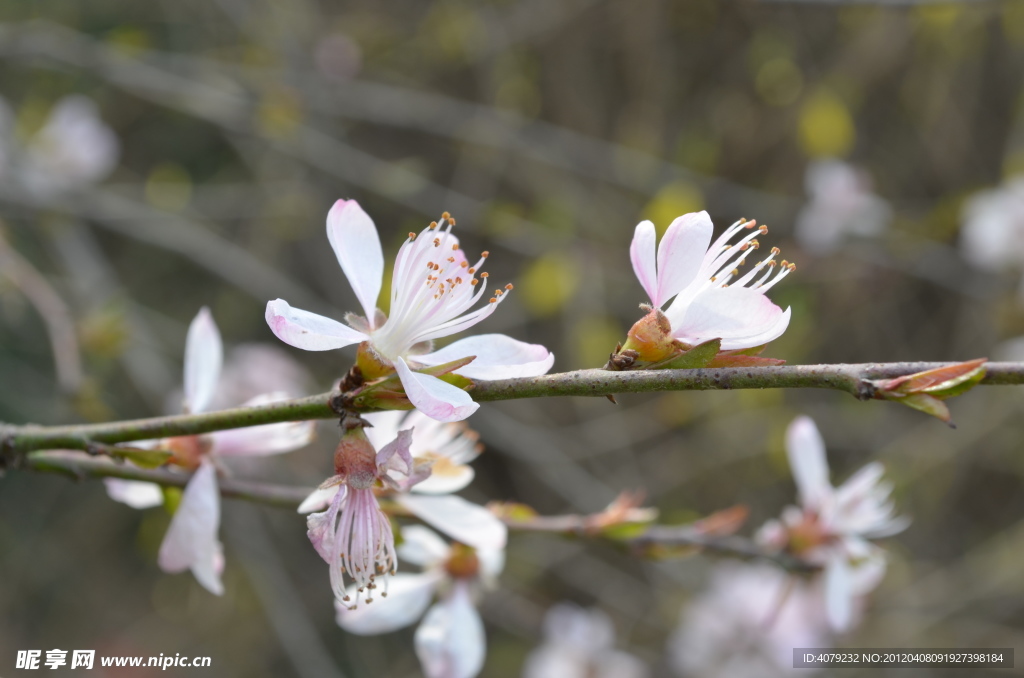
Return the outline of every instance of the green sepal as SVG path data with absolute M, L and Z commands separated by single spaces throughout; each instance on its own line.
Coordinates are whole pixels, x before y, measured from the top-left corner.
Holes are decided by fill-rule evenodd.
M 708 366 L 719 353 L 721 345 L 721 339 L 716 338 L 702 343 L 691 348 L 666 360 L 650 365 L 647 369 L 696 369 Z
M 164 502 L 164 507 L 168 514 L 173 516 L 177 510 L 181 502 L 183 492 L 182 488 L 171 486 L 162 486 L 162 490 Z
M 935 417 L 948 424 L 951 424 L 951 415 L 949 409 L 942 400 L 924 393 L 917 393 L 899 397 L 888 398 L 894 402 L 898 402 Z

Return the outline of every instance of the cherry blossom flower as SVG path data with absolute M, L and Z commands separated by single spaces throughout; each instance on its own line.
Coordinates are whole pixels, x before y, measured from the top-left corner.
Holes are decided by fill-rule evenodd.
M 760 247 L 756 237 L 767 232 L 767 226 L 756 227 L 756 222 L 739 220 L 712 242 L 713 225 L 706 211 L 687 214 L 674 220 L 658 244 L 654 224 L 645 220 L 636 227 L 630 251 L 634 272 L 649 297 L 652 309 L 649 315 L 638 323 L 654 324 L 649 330 L 689 345 L 696 345 L 712 339 L 721 339 L 721 350 L 746 349 L 763 345 L 784 334 L 790 319 L 790 308 L 784 311 L 769 300 L 764 294 L 796 267 L 785 261 L 777 262 L 778 248 L 773 248 L 769 255 L 742 274 L 740 270 L 750 253 Z M 638 338 L 636 325 L 631 332 L 631 341 Z M 661 307 L 671 300 L 671 304 L 662 313 Z M 654 354 L 643 359 L 658 359 Z
M 220 519 L 219 491 L 217 481 L 217 462 L 236 457 L 254 457 L 285 453 L 304 446 L 313 438 L 314 428 L 313 422 L 288 422 L 140 443 L 132 443 L 133 447 L 154 447 L 166 449 L 173 453 L 171 464 L 194 472 L 184 490 L 159 551 L 158 562 L 163 571 L 174 573 L 190 569 L 203 587 L 219 596 L 222 592 L 223 548 L 217 537 Z M 184 411 L 194 413 L 206 411 L 215 396 L 221 371 L 223 349 L 220 333 L 208 309 L 204 307 L 190 325 L 186 341 L 184 376 Z M 135 508 L 146 508 L 163 503 L 163 491 L 153 483 L 106 478 L 105 483 L 110 497 Z M 279 391 L 251 398 L 244 406 L 257 406 L 288 398 L 289 394 Z
M 614 649 L 615 633 L 612 621 L 605 613 L 596 608 L 587 610 L 568 603 L 562 603 L 549 608 L 544 621 L 545 642 L 527 656 L 523 671 L 523 678 L 646 678 L 649 674 L 648 667 L 634 655 Z
M 867 540 L 898 534 L 910 524 L 908 518 L 894 516 L 894 506 L 889 498 L 892 486 L 881 480 L 883 468 L 879 462 L 868 464 L 836 489 L 830 484 L 824 442 L 810 417 L 802 416 L 793 421 L 787 431 L 786 444 L 788 457 L 798 490 L 801 507 L 786 507 L 779 521 L 769 521 L 759 531 L 758 540 L 770 548 L 786 549 L 796 556 L 824 568 L 825 603 L 828 621 L 834 630 L 841 632 L 852 628 L 856 618 L 858 601 L 880 583 L 886 568 L 885 551 Z
M 431 341 L 461 332 L 487 318 L 505 298 L 512 285 L 494 291 L 487 304 L 469 311 L 487 292 L 487 273 L 480 270 L 489 253 L 470 265 L 451 230 L 455 222 L 446 213 L 440 226 L 434 221 L 418 235 L 411 233 L 397 254 L 392 280 L 389 318 L 376 308 L 384 270 L 384 259 L 376 226 L 355 200 L 338 200 L 327 215 L 327 237 L 366 315 L 347 314 L 343 323 L 289 306 L 282 298 L 267 303 L 266 320 L 277 338 L 299 349 L 321 351 L 359 344 L 357 363 L 366 379 L 370 380 L 396 373 L 411 404 L 432 418 L 446 422 L 465 420 L 479 407 L 464 390 L 417 369 L 441 365 L 472 356 L 476 359 L 454 372 L 472 379 L 493 379 L 542 375 L 551 368 L 554 358 L 543 346 L 523 343 L 502 334 L 479 335 L 460 340 L 433 352 Z
M 492 512 L 451 493 L 462 490 L 473 479 L 473 470 L 466 464 L 479 454 L 477 435 L 461 424 L 436 422 L 418 411 L 405 413 L 392 411 L 366 415 L 365 420 L 373 425 L 345 435 L 355 436 L 342 456 L 336 455 L 336 475 L 311 494 L 299 507 L 299 512 L 322 511 L 309 516 L 310 536 L 321 555 L 328 552 L 332 563 L 339 549 L 331 547 L 336 543 L 354 543 L 357 537 L 350 534 L 350 525 L 375 524 L 387 520 L 380 511 L 375 493 L 382 493 L 417 517 L 464 544 L 486 551 L 503 549 L 507 540 L 507 528 Z M 374 539 L 372 548 L 367 541 L 362 550 L 368 554 L 359 562 L 373 563 L 372 569 L 360 564 L 365 589 L 382 574 L 389 574 L 398 567 L 393 558 L 393 537 L 389 526 L 382 523 L 380 529 L 364 536 Z M 356 456 L 360 465 L 373 475 L 358 503 L 353 504 L 351 464 Z M 336 594 L 344 594 L 340 568 L 332 566 L 332 582 Z M 358 582 L 358 573 L 346 564 L 346 572 Z M 370 469 L 370 458 L 377 459 L 375 469 Z M 382 450 L 372 458 L 374 448 Z M 355 516 L 361 511 L 362 521 Z
M 984 269 L 997 272 L 1007 270 L 1018 271 L 1024 267 L 1024 249 L 1020 246 L 1024 237 L 1024 175 L 1007 180 L 1001 187 L 980 192 L 967 201 L 963 210 L 963 224 L 960 236 L 960 245 L 965 257 L 974 265 Z M 1024 298 L 1024 278 L 1019 292 Z
M 473 602 L 474 588 L 493 586 L 504 565 L 503 549 L 474 549 L 458 543 L 448 545 L 434 532 L 423 526 L 413 525 L 402 528 L 403 542 L 398 551 L 403 560 L 419 565 L 423 571 L 418 574 L 399 574 L 392 577 L 387 598 L 371 606 L 352 607 L 336 599 L 337 622 L 344 629 L 354 634 L 371 635 L 390 632 L 410 625 L 423 616 L 422 621 L 415 634 L 416 651 L 427 678 L 472 678 L 480 673 L 486 658 L 486 638 L 483 624 Z M 353 584 L 349 589 L 349 598 L 358 595 Z M 427 610 L 435 595 L 438 601 Z
M 10 122 L 13 118 L 4 102 L 0 101 L 0 133 L 5 136 L 0 154 L 0 173 L 9 168 L 16 170 L 16 176 L 28 190 L 41 194 L 76 188 L 101 181 L 116 167 L 119 156 L 119 143 L 114 131 L 100 119 L 95 103 L 83 96 L 74 95 L 63 98 L 55 104 L 42 128 L 24 144 L 15 144 L 12 139 Z
M 835 250 L 847 236 L 872 237 L 881 234 L 887 226 L 892 212 L 887 202 L 872 192 L 870 177 L 862 171 L 840 160 L 830 159 L 813 162 L 808 165 L 806 173 L 806 188 L 810 198 L 797 217 L 794 236 L 805 250 L 818 254 L 826 254 Z
M 684 608 L 679 626 L 668 641 L 669 664 L 681 676 L 705 678 L 771 678 L 777 676 L 810 674 L 814 670 L 792 668 L 792 654 L 795 647 L 830 647 L 819 592 L 805 582 L 789 576 L 772 566 L 722 563 L 714 570 L 709 588 Z

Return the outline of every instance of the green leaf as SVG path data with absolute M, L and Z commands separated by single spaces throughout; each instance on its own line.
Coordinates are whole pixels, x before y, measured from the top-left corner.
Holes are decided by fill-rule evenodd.
M 889 398 L 894 402 L 898 402 L 935 417 L 946 423 L 951 425 L 951 415 L 947 406 L 939 399 L 924 393 L 916 393 L 901 397 L 897 397 Z
M 169 451 L 158 449 L 146 449 L 115 447 L 110 449 L 111 454 L 124 459 L 141 468 L 151 469 L 160 467 L 167 463 L 174 454 Z
M 651 365 L 648 369 L 695 369 L 705 367 L 711 363 L 719 353 L 721 345 L 721 339 L 716 338 L 697 345 L 686 351 L 661 362 Z

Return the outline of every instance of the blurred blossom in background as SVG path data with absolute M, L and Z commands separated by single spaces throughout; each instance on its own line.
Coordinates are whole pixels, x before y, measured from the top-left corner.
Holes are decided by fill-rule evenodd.
M 337 199 L 355 199 L 372 215 L 386 253 L 449 210 L 466 252 L 490 251 L 491 279 L 515 284 L 497 312 L 473 329 L 546 346 L 557 357 L 552 371 L 599 367 L 642 313 L 628 250 L 636 223 L 649 218 L 659 238 L 678 216 L 707 209 L 717 236 L 739 218 L 756 219 L 799 268 L 771 290 L 771 301 L 793 315 L 769 355 L 796 364 L 1022 356 L 1024 259 L 1024 3 L 1014 0 L 960 2 L 567 0 L 429 1 L 145 3 L 0 0 L 0 331 L 0 422 L 59 424 L 152 416 L 181 408 L 182 347 L 195 310 L 208 305 L 224 337 L 225 365 L 214 408 L 235 404 L 271 389 L 305 395 L 329 390 L 351 366 L 351 353 L 298 351 L 276 340 L 263 319 L 266 301 L 277 297 L 329 318 L 359 306 L 324 238 L 324 217 Z M 359 636 L 339 627 L 322 566 L 299 513 L 227 499 L 220 503 L 224 595 L 212 596 L 189 575 L 162 573 L 157 556 L 172 517 L 162 507 L 134 512 L 108 499 L 102 483 L 12 471 L 0 480 L 0 580 L 0 661 L 0 674 L 19 648 L 95 648 L 99 654 L 211 656 L 218 676 L 413 677 L 449 649 L 431 604 L 478 612 L 487 645 L 479 675 L 497 678 L 541 675 L 545 663 L 598 672 L 621 662 L 621 676 L 785 675 L 792 646 L 1024 647 L 1021 553 L 1024 548 L 1024 402 L 1015 388 L 974 390 L 956 402 L 956 432 L 907 408 L 803 390 L 688 392 L 621 396 L 484 403 L 468 422 L 487 449 L 444 497 L 450 507 L 514 500 L 546 514 L 597 512 L 625 490 L 643 490 L 663 522 L 683 524 L 739 504 L 750 514 L 738 533 L 749 538 L 796 495 L 784 444 L 786 426 L 799 414 L 812 416 L 827 445 L 832 478 L 846 479 L 872 462 L 882 462 L 899 514 L 915 518 L 909 529 L 886 540 L 886 572 L 843 634 L 829 631 L 816 579 L 691 550 L 645 560 L 600 541 L 512 531 L 495 588 L 463 597 L 449 580 L 423 596 L 423 614 L 394 632 Z M 325 420 L 306 449 L 231 465 L 233 477 L 313 488 L 331 474 L 338 423 Z M 381 302 L 391 299 L 392 261 L 385 261 Z

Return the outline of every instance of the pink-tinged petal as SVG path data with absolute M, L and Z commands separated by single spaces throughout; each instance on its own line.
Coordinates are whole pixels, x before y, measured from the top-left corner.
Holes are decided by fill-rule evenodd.
M 850 567 L 845 555 L 837 553 L 831 556 L 825 567 L 825 594 L 826 614 L 830 625 L 834 631 L 841 633 L 850 629 L 853 620 L 855 591 L 853 589 L 854 582 Z
M 378 298 L 382 284 L 384 268 L 384 258 L 377 230 L 372 220 L 355 200 L 338 200 L 329 212 L 327 219 L 327 235 L 341 267 L 358 299 L 368 320 L 373 323 Z
M 372 635 L 390 632 L 410 625 L 420 618 L 426 610 L 433 597 L 440 576 L 437 572 L 426 574 L 398 574 L 386 578 L 383 584 L 377 585 L 382 592 L 386 584 L 387 597 L 375 598 L 372 604 L 361 604 L 353 608 L 350 604 L 335 599 L 336 619 L 339 626 L 351 633 L 359 635 Z M 351 600 L 356 600 L 359 596 L 358 585 L 352 583 L 345 591 Z
M 306 514 L 314 512 L 321 512 L 327 509 L 343 485 L 338 484 L 330 487 L 315 490 L 306 497 L 296 511 L 301 514 Z
M 713 224 L 706 211 L 692 213 L 676 218 L 669 227 L 659 243 L 657 254 L 657 283 L 658 299 L 652 301 L 654 306 L 659 307 L 677 294 L 694 280 L 699 272 L 713 234 Z
M 364 428 L 364 432 L 375 449 L 380 449 L 396 438 L 401 426 L 412 427 L 412 423 L 405 423 L 404 419 L 410 412 L 398 410 L 386 410 L 388 411 L 375 412 L 362 415 L 362 418 L 372 425 Z M 414 439 L 418 439 L 418 435 Z
M 367 340 L 367 335 L 332 319 L 302 310 L 293 308 L 284 300 L 278 299 L 268 303 L 265 316 L 267 322 L 274 334 L 287 344 L 304 350 L 319 351 L 336 349 Z
M 458 369 L 456 373 L 470 378 L 488 380 L 521 377 L 537 376 L 547 373 L 553 364 L 554 356 L 542 345 L 525 343 L 502 334 L 486 334 L 468 337 L 457 341 L 435 352 L 414 357 L 415 362 L 428 366 L 439 365 L 470 356 L 476 356 L 474 361 L 462 368 Z
M 213 443 L 212 452 L 220 456 L 266 456 L 288 452 L 304 447 L 312 440 L 315 434 L 315 424 L 312 420 L 303 422 L 288 422 L 221 431 L 212 434 Z M 255 397 L 244 403 L 241 407 L 257 407 L 288 399 L 286 393 L 272 393 Z
M 495 515 L 485 508 L 454 495 L 432 495 L 400 494 L 395 496 L 396 501 L 423 521 L 460 542 L 478 549 L 486 549 L 495 550 L 504 548 L 507 541 L 507 528 Z
M 834 492 L 829 480 L 829 470 L 824 442 L 812 419 L 806 416 L 799 416 L 789 425 L 786 435 L 786 449 L 792 473 L 797 486 L 801 504 L 805 507 L 818 510 Z
M 658 292 L 656 261 L 656 232 L 654 224 L 648 220 L 644 220 L 636 226 L 633 239 L 630 248 L 630 257 L 635 275 L 654 306 L 660 306 L 660 298 Z
M 219 596 L 224 592 L 220 576 L 223 565 L 223 555 L 222 546 L 217 537 L 220 515 L 219 496 L 215 468 L 210 461 L 204 459 L 189 481 L 159 550 L 158 563 L 164 571 L 174 573 L 190 568 L 200 585 Z
M 161 505 L 163 501 L 163 492 L 159 485 L 147 482 L 126 480 L 115 478 L 104 478 L 104 482 L 108 495 L 112 499 L 137 509 L 143 509 Z
M 204 306 L 191 323 L 187 334 L 184 363 L 184 391 L 187 409 L 195 413 L 204 411 L 213 397 L 219 380 L 223 357 L 223 347 L 220 333 L 208 308 Z
M 347 495 L 347 485 L 338 485 L 338 491 L 327 510 L 319 513 L 312 513 L 307 516 L 307 536 L 317 552 L 328 564 L 333 566 L 333 559 L 335 531 L 338 514 Z
M 410 475 L 413 467 L 413 459 L 409 449 L 412 442 L 413 429 L 399 431 L 395 439 L 379 450 L 376 456 L 376 464 L 379 470 L 394 470 L 405 475 Z
M 465 391 L 432 376 L 413 372 L 400 356 L 393 362 L 406 394 L 412 404 L 420 411 L 433 419 L 443 422 L 452 422 L 461 421 L 472 415 L 479 407 Z
M 414 639 L 416 650 L 426 678 L 475 678 L 482 670 L 486 656 L 486 639 L 483 624 L 472 602 L 467 583 L 458 580 L 447 598 L 432 607 L 417 630 Z
M 710 288 L 697 296 L 684 310 L 681 319 L 669 314 L 674 337 L 688 343 L 695 345 L 711 339 L 721 338 L 723 350 L 735 348 L 747 348 L 759 345 L 750 341 L 776 329 L 785 313 L 762 293 L 755 289 L 742 287 Z

